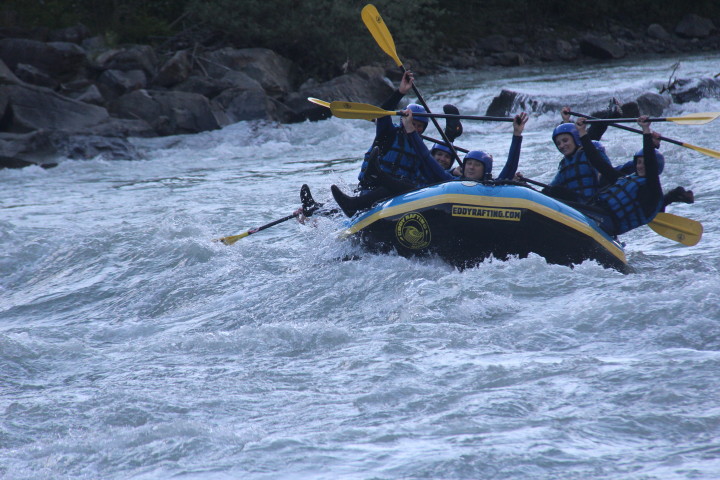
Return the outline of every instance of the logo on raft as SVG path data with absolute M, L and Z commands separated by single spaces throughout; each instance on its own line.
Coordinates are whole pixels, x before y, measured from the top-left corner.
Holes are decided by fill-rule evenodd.
M 498 220 L 516 221 L 520 221 L 522 217 L 522 210 L 518 209 L 502 208 L 453 205 L 451 212 L 453 217 L 463 217 Z
M 414 212 L 406 214 L 397 221 L 395 228 L 395 233 L 399 244 L 409 249 L 418 250 L 426 248 L 431 243 L 431 232 L 427 220 L 419 213 Z

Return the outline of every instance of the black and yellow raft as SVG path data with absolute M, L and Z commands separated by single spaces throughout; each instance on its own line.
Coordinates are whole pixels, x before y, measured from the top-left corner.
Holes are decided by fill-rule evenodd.
M 592 218 L 563 203 L 525 186 L 514 184 L 486 184 L 469 181 L 451 181 L 402 194 L 378 204 L 371 209 L 350 219 L 340 235 L 357 240 L 371 252 L 386 253 L 394 250 L 405 257 L 436 255 L 453 265 L 462 268 L 473 266 L 490 257 L 504 260 L 510 257 L 526 258 L 531 252 L 544 257 L 549 263 L 572 266 L 590 260 L 625 273 L 631 272 L 622 245 L 603 231 Z

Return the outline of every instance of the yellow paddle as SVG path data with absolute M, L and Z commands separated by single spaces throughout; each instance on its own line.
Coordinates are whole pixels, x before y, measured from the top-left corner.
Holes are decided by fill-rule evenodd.
M 393 38 L 381 16 L 374 5 L 368 4 L 361 10 L 361 18 L 375 40 L 382 50 L 392 58 L 396 64 L 404 73 L 406 70 L 397 54 Z M 451 151 L 454 159 L 460 164 L 462 163 L 452 143 L 435 118 L 431 117 L 430 119 Z M 418 100 L 428 113 L 432 113 L 429 107 L 413 82 L 412 88 Z
M 688 246 L 694 246 L 700 241 L 703 231 L 703 227 L 700 222 L 687 218 L 663 212 L 659 212 L 653 220 L 648 225 L 652 230 L 661 235 Z
M 706 124 L 716 119 L 720 114 L 720 112 L 704 112 L 702 113 L 694 113 L 679 117 L 666 117 L 648 118 L 648 121 L 653 122 L 661 122 L 668 121 L 683 125 L 699 125 Z M 603 119 L 594 118 L 592 119 L 587 119 L 585 123 L 626 123 L 637 122 L 636 118 Z
M 710 149 L 693 145 L 688 143 L 672 139 L 662 136 L 658 139 L 687 148 L 692 149 L 708 156 L 720 159 L 720 151 Z M 608 125 L 618 128 L 636 133 L 643 134 L 642 130 L 612 123 Z M 588 119 L 594 119 L 594 117 L 587 115 L 570 111 L 570 114 L 578 117 L 582 117 Z
M 395 115 L 404 116 L 403 111 L 395 111 L 385 110 L 370 104 L 344 101 L 334 101 L 330 103 L 331 112 L 339 118 L 372 120 L 382 117 Z M 498 121 L 511 122 L 515 121 L 513 117 L 500 117 L 482 116 L 443 114 L 423 113 L 416 116 L 420 116 L 434 118 L 453 118 L 473 120 Z

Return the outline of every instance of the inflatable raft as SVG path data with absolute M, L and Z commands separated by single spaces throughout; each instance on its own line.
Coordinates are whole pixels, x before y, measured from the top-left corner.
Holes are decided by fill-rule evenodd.
M 460 268 L 473 266 L 490 257 L 504 260 L 512 256 L 523 258 L 532 253 L 542 256 L 550 263 L 570 266 L 591 260 L 624 273 L 631 273 L 622 245 L 601 230 L 592 218 L 569 206 L 528 187 L 515 184 L 485 184 L 469 181 L 451 181 L 406 193 L 382 202 L 350 219 L 341 235 L 354 239 L 373 252 L 386 253 L 394 250 L 404 256 L 437 255 L 449 263 Z

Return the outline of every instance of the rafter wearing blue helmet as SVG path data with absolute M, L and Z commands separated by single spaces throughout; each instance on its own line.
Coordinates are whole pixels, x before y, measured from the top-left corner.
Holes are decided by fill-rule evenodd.
M 582 139 L 575 124 L 565 123 L 556 127 L 552 134 L 552 140 L 563 156 L 558 166 L 558 171 L 550 184 L 551 188 L 543 190 L 546 194 L 568 200 L 573 200 L 586 202 L 591 200 L 598 192 L 600 188 L 600 180 L 598 172 L 591 162 L 590 156 L 600 162 L 610 163 L 607 158 L 588 137 Z
M 613 182 L 604 188 L 588 203 L 604 212 L 599 225 L 610 235 L 619 235 L 650 222 L 663 207 L 663 194 L 659 176 L 664 168 L 664 157 L 656 151 L 647 115 L 637 119 L 643 131 L 643 148 L 635 154 L 634 159 L 636 173 L 624 176 L 608 164 L 591 156 L 592 165 L 604 176 Z M 583 146 L 591 142 L 587 137 L 584 119 L 578 119 L 577 124 Z

